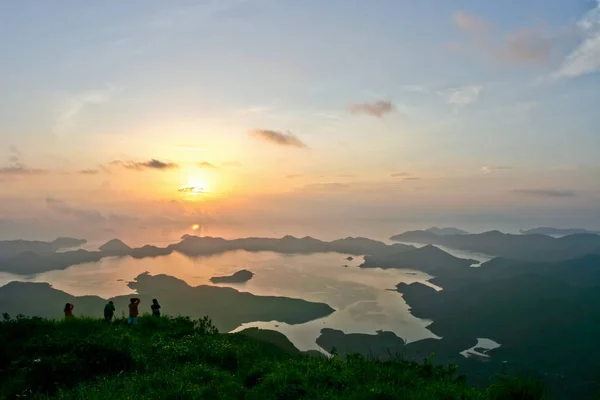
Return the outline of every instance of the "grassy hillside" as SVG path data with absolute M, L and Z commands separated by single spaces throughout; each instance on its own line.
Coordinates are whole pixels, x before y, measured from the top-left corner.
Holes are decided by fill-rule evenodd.
M 188 318 L 164 318 L 141 317 L 137 326 L 129 327 L 121 319 L 109 324 L 99 320 L 77 318 L 65 322 L 34 318 L 7 319 L 0 323 L 0 398 L 117 399 L 364 399 L 410 399 L 414 400 L 437 399 L 541 399 L 543 390 L 534 383 L 521 379 L 502 378 L 484 391 L 469 387 L 464 378 L 458 376 L 454 367 L 434 367 L 427 361 L 420 365 L 399 360 L 382 362 L 352 355 L 344 361 L 335 356 L 329 359 L 302 354 L 282 335 L 275 332 L 251 330 L 235 334 L 218 334 L 208 319 L 193 321 Z

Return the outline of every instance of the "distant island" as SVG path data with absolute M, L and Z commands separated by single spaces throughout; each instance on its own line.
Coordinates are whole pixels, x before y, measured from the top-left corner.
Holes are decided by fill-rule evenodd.
M 156 257 L 168 255 L 175 251 L 190 256 L 212 255 L 235 250 L 242 250 L 254 252 L 265 251 L 270 251 L 288 254 L 306 254 L 324 252 L 336 252 L 344 254 L 363 255 L 376 254 L 380 255 L 397 252 L 414 248 L 413 246 L 398 244 L 388 245 L 382 242 L 364 238 L 354 238 L 350 237 L 329 242 L 325 242 L 310 237 L 298 238 L 291 236 L 286 236 L 280 239 L 270 238 L 251 238 L 228 240 L 221 238 L 203 237 L 184 235 L 181 242 L 162 248 L 148 245 L 138 248 L 132 248 L 118 239 L 113 239 L 99 247 L 99 251 L 80 250 L 63 252 L 56 252 L 56 246 L 49 242 L 36 242 L 20 241 L 0 242 L 0 251 L 5 246 L 8 250 L 0 254 L 0 271 L 26 275 L 67 268 L 70 266 L 90 262 L 95 262 L 105 257 L 117 257 L 130 256 L 136 258 Z
M 0 261 L 12 258 L 22 253 L 29 252 L 41 255 L 50 255 L 60 250 L 72 248 L 86 244 L 87 240 L 63 237 L 50 242 L 40 241 L 15 240 L 0 241 Z
M 600 231 L 595 231 L 579 228 L 563 228 L 541 227 L 525 230 L 519 231 L 523 234 L 539 234 L 553 236 L 564 236 L 576 234 L 595 234 L 600 235 Z
M 240 270 L 229 276 L 215 277 L 210 278 L 211 283 L 243 283 L 249 281 L 255 275 L 251 271 L 245 270 Z
M 578 234 L 555 238 L 550 236 L 538 234 L 507 234 L 497 231 L 491 231 L 478 234 L 454 235 L 439 235 L 424 231 L 409 231 L 389 238 L 398 242 L 442 245 L 452 248 L 508 258 L 531 261 L 563 261 L 583 256 L 587 254 L 600 253 L 600 235 L 590 234 Z
M 440 228 L 436 227 L 432 227 L 424 230 L 426 231 L 424 232 L 434 233 L 432 234 L 441 235 L 464 235 L 469 234 L 469 232 L 456 228 L 448 227 Z

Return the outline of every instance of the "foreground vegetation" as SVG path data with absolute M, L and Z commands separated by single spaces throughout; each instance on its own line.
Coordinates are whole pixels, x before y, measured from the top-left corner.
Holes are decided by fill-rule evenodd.
M 495 399 L 542 399 L 544 390 L 534 381 L 502 377 L 486 389 L 471 388 L 452 366 L 433 366 L 430 359 L 421 364 L 397 360 L 381 362 L 356 355 L 343 360 L 336 356 L 329 358 L 299 353 L 284 336 L 274 332 L 254 330 L 235 334 L 219 334 L 208 319 L 193 321 L 188 318 L 164 318 L 141 317 L 137 326 L 128 327 L 122 319 L 109 324 L 99 320 L 77 318 L 66 321 L 56 321 L 37 318 L 7 318 L 0 323 L 0 398 L 117 399 L 335 399 L 407 399 L 418 400 L 441 399 Z

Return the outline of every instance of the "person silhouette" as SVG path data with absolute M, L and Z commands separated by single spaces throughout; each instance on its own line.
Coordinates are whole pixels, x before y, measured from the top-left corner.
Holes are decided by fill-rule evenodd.
M 151 307 L 152 311 L 152 316 L 156 317 L 160 317 L 161 316 L 160 309 L 161 307 L 158 302 L 157 299 L 154 299 L 153 298 Z
M 112 320 L 115 310 L 115 309 L 113 301 L 110 301 L 105 305 L 104 310 L 104 315 L 105 321 L 110 323 Z
M 73 317 L 73 313 L 72 312 L 74 308 L 74 305 L 70 303 L 66 303 L 64 309 L 65 319 Z
M 138 306 L 140 302 L 140 298 L 132 298 L 130 299 L 129 310 L 129 315 L 128 322 L 127 320 L 128 325 L 132 325 L 137 324 L 137 318 L 139 314 Z

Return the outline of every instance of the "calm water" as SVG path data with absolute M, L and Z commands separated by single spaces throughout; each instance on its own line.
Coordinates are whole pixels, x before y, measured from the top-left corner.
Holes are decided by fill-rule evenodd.
M 401 270 L 361 269 L 357 267 L 362 261 L 362 256 L 350 261 L 346 260 L 347 255 L 336 253 L 322 253 L 307 255 L 285 255 L 269 252 L 252 253 L 244 251 L 234 251 L 217 255 L 192 258 L 176 253 L 164 257 L 141 259 L 110 257 L 97 262 L 73 266 L 64 270 L 48 272 L 25 278 L 7 274 L 0 275 L 0 286 L 12 280 L 50 283 L 55 288 L 77 296 L 88 295 L 97 295 L 105 298 L 134 293 L 126 284 L 140 274 L 148 271 L 151 275 L 166 274 L 179 278 L 193 286 L 211 284 L 209 279 L 214 276 L 229 275 L 241 269 L 247 269 L 255 273 L 254 278 L 243 284 L 223 284 L 217 286 L 228 286 L 258 295 L 284 296 L 326 303 L 337 310 L 328 317 L 299 325 L 286 325 L 276 321 L 246 324 L 238 329 L 254 326 L 283 332 L 300 350 L 319 349 L 315 341 L 324 327 L 338 329 L 348 333 L 375 334 L 377 330 L 391 331 L 409 342 L 435 336 L 425 328 L 431 322 L 413 317 L 400 294 L 392 290 L 397 283 L 427 282 L 431 277 L 419 271 Z M 168 304 L 163 304 L 164 310 L 168 313 Z

